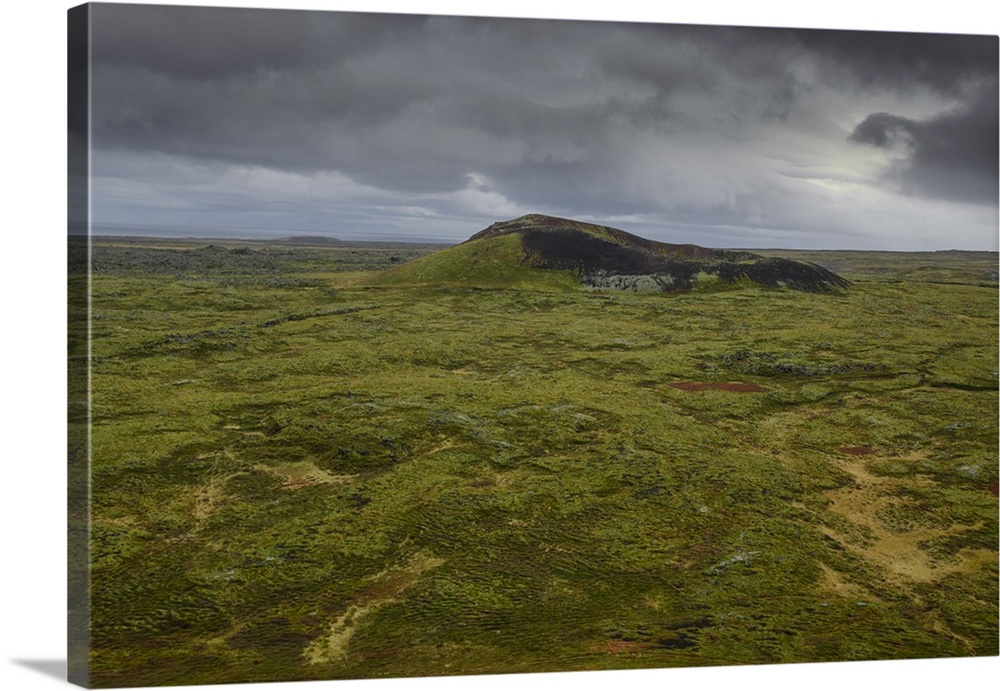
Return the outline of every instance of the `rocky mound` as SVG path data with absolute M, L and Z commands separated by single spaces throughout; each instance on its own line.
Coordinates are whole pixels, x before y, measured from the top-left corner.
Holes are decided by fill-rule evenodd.
M 465 243 L 473 243 L 507 235 L 518 235 L 524 252 L 523 265 L 541 269 L 572 270 L 584 285 L 595 288 L 608 288 L 650 292 L 682 290 L 691 288 L 700 280 L 711 277 L 730 283 L 743 279 L 763 285 L 815 292 L 824 292 L 849 286 L 845 279 L 817 265 L 780 258 L 765 257 L 748 252 L 710 249 L 691 244 L 670 244 L 649 240 L 614 228 L 536 214 L 530 214 L 513 220 L 496 223 L 473 236 Z

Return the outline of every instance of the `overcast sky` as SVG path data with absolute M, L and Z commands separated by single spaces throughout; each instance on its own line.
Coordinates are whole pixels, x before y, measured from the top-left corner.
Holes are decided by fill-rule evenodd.
M 721 27 L 496 18 L 492 19 L 309 11 L 97 4 L 93 8 L 92 61 L 93 221 L 99 232 L 260 236 L 322 234 L 349 239 L 392 236 L 460 241 L 494 221 L 537 212 L 609 224 L 650 238 L 716 247 L 931 249 L 998 249 L 998 44 L 997 37 Z

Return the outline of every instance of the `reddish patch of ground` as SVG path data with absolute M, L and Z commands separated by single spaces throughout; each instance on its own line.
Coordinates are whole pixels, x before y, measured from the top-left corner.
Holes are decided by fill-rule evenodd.
M 673 382 L 668 384 L 670 387 L 689 392 L 700 391 L 704 389 L 711 389 L 735 392 L 765 392 L 770 390 L 766 388 L 755 384 L 734 382 L 701 382 L 691 381 L 689 382 Z
M 995 496 L 1000 496 L 1000 483 L 994 482 L 989 486 L 989 491 Z
M 600 643 L 596 643 L 591 646 L 591 651 L 612 654 L 634 654 L 652 648 L 651 644 L 634 641 L 629 641 L 617 639 L 611 639 Z
M 843 446 L 838 449 L 842 453 L 853 455 L 869 455 L 877 453 L 874 448 L 866 446 Z

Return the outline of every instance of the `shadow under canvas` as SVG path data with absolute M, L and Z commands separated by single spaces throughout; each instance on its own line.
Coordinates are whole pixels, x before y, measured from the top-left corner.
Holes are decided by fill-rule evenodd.
M 21 666 L 35 671 L 47 676 L 62 680 L 67 680 L 67 661 L 64 659 L 15 659 L 11 661 Z

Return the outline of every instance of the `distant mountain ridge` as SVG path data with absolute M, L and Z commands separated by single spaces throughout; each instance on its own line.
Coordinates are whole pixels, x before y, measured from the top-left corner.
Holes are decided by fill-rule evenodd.
M 545 279 L 530 272 L 557 272 L 590 289 L 613 289 L 637 292 L 667 292 L 688 290 L 709 282 L 734 283 L 742 281 L 774 287 L 813 292 L 827 292 L 848 287 L 849 283 L 841 277 L 816 264 L 758 255 L 751 252 L 711 249 L 692 244 L 670 244 L 646 239 L 616 228 L 539 214 L 529 214 L 512 220 L 497 222 L 476 233 L 463 243 L 391 270 L 390 283 L 414 282 L 427 284 L 435 281 L 485 287 L 499 287 L 505 276 L 522 287 Z
M 327 236 L 319 236 L 309 235 L 307 236 L 294 236 L 278 238 L 268 241 L 274 244 L 311 245 L 321 245 L 344 244 L 343 240 Z

